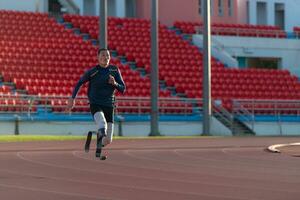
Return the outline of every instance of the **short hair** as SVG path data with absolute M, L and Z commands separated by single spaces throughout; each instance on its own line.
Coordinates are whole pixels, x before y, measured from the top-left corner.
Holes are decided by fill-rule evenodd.
M 99 48 L 97 52 L 97 56 L 99 56 L 102 51 L 110 51 L 106 48 Z

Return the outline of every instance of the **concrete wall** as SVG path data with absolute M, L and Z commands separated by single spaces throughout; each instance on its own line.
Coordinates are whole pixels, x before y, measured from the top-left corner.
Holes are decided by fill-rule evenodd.
M 48 0 L 28 0 L 24 1 L 14 0 L 0 0 L 0 9 L 9 10 L 23 11 L 40 12 L 48 12 Z
M 267 24 L 271 25 L 275 25 L 275 3 L 281 3 L 285 4 L 285 30 L 291 32 L 292 32 L 294 26 L 300 26 L 300 12 L 298 12 L 300 8 L 300 0 L 233 0 L 233 16 L 228 16 L 228 1 L 223 1 L 223 16 L 218 16 L 218 0 L 212 0 L 212 22 L 219 23 L 247 23 L 247 15 L 249 14 L 249 21 L 252 24 L 257 24 L 257 2 L 266 2 L 267 6 Z M 199 0 L 159 0 L 159 18 L 162 23 L 171 26 L 176 20 L 191 21 L 202 21 L 202 17 L 198 13 L 198 7 Z M 48 12 L 48 0 L 28 0 L 24 1 L 16 0 L 0 0 L 0 9 L 4 9 L 11 10 Z M 80 9 L 80 15 L 99 15 L 99 0 L 73 0 Z M 149 19 L 151 18 L 151 0 L 136 0 L 136 7 L 137 17 Z M 126 14 L 126 0 L 117 0 L 113 2 L 108 0 L 108 5 L 114 6 L 113 10 L 114 10 L 113 16 L 124 17 Z M 249 13 L 246 6 L 248 1 L 249 5 Z M 95 8 L 90 6 L 95 5 Z
M 94 15 L 99 16 L 100 12 L 100 1 L 98 0 L 74 0 L 75 4 L 79 7 L 80 11 L 80 14 L 83 15 L 93 16 Z M 107 0 L 108 12 L 108 16 L 114 16 L 121 17 L 125 17 L 126 14 L 125 7 L 126 0 Z M 95 8 L 90 7 L 92 6 L 93 4 Z
M 21 135 L 86 135 L 87 132 L 91 130 L 95 130 L 95 126 L 93 122 L 51 122 L 43 121 L 45 122 L 31 121 L 20 122 L 19 129 Z M 281 123 L 275 122 L 255 122 L 253 126 L 254 130 L 258 136 L 274 136 L 285 135 L 300 136 L 300 123 L 294 122 L 285 122 Z M 159 126 L 160 128 L 160 133 L 167 136 L 187 136 L 200 135 L 202 132 L 202 122 L 160 122 Z M 148 136 L 150 129 L 150 122 L 125 122 L 122 126 L 123 136 Z M 211 131 L 212 135 L 227 136 L 231 136 L 231 132 L 218 121 L 213 118 L 212 120 Z M 0 131 L 0 135 L 9 134 L 15 134 L 15 122 L 1 122 L 0 124 L 1 128 Z M 114 135 L 119 135 L 119 131 L 118 123 L 115 123 L 114 130 Z M 253 125 L 248 124 L 249 128 Z
M 233 56 L 234 53 L 229 51 L 229 48 L 226 49 L 223 45 L 223 44 L 218 41 L 214 38 L 212 38 L 211 41 L 211 52 L 213 56 L 229 67 L 238 67 L 238 61 Z M 203 35 L 193 35 L 193 42 L 194 44 L 202 49 L 203 49 Z
M 198 21 L 202 21 L 202 17 L 199 15 L 198 11 L 199 5 L 198 7 L 199 0 L 159 0 L 159 20 L 164 24 L 171 26 L 176 20 L 197 22 Z M 233 3 L 233 9 L 232 16 L 228 16 L 228 6 L 227 1 L 223 4 L 224 8 L 224 16 L 218 16 L 218 0 L 212 0 L 212 22 L 219 23 L 235 23 L 238 21 L 237 4 L 237 0 L 232 1 Z M 137 17 L 142 18 L 151 19 L 151 0 L 137 0 Z
M 237 57 L 257 57 L 280 58 L 282 61 L 282 69 L 286 69 L 296 76 L 300 77 L 300 40 L 296 39 L 287 39 L 265 38 L 243 37 L 219 36 L 212 36 L 212 39 L 215 40 L 224 45 L 224 49 L 233 54 Z
M 237 0 L 237 13 L 238 23 L 244 24 L 248 23 L 247 15 L 248 15 L 247 5 L 247 1 L 245 0 Z
M 175 122 L 165 122 L 165 121 L 159 123 L 159 127 L 161 135 L 172 136 L 180 136 L 201 135 L 202 133 L 202 123 L 200 122 L 190 122 L 186 121 L 180 122 L 181 121 Z M 150 122 L 126 122 L 122 124 L 123 135 L 126 136 L 147 136 L 150 132 Z M 231 135 L 231 131 L 217 120 L 214 118 L 212 118 L 211 123 L 211 133 L 214 135 L 230 136 Z M 118 123 L 116 123 L 115 128 L 115 132 L 118 136 Z
M 7 134 L 14 134 L 15 132 L 15 122 L 9 122 L 3 121 L 5 122 L 0 121 L 0 128 L 1 126 L 0 131 L 0 135 Z
M 43 134 L 48 135 L 85 135 L 88 131 L 92 130 L 96 130 L 94 122 L 72 122 L 50 121 L 20 121 L 19 124 L 19 133 L 22 135 L 39 135 Z M 191 122 L 185 121 L 181 122 L 179 121 L 177 122 L 160 122 L 159 124 L 160 134 L 168 136 L 181 136 L 200 135 L 202 132 L 202 122 Z M 122 122 L 122 134 L 125 136 L 147 136 L 150 132 L 150 122 Z M 211 123 L 211 131 L 213 135 L 223 135 L 230 136 L 231 132 L 222 124 L 220 122 L 213 118 Z M 0 130 L 0 134 L 15 134 L 15 121 L 11 122 L 0 122 L 1 129 Z M 114 130 L 114 135 L 119 135 L 119 123 L 115 123 Z
M 254 130 L 258 136 L 278 136 L 282 135 L 287 136 L 300 136 L 300 123 L 294 122 L 286 122 L 282 123 L 270 122 L 256 122 L 254 125 Z M 249 127 L 251 126 L 249 125 L 248 125 Z
M 84 0 L 73 0 L 76 5 L 77 5 L 80 10 L 80 15 L 84 15 Z M 95 4 L 95 9 L 96 11 L 100 9 L 97 8 L 97 4 L 95 2 L 96 6 Z M 93 1 L 95 0 L 91 0 Z
M 90 0 L 82 2 L 84 3 L 83 9 L 80 10 L 83 10 L 83 13 L 88 13 L 88 15 L 92 15 L 92 16 L 96 15 L 96 1 L 94 0 Z
M 292 33 L 294 25 L 295 26 L 300 26 L 300 20 L 299 22 L 300 15 L 300 11 L 299 13 L 300 7 L 300 1 L 298 0 L 248 0 L 250 9 L 249 15 L 250 17 L 250 23 L 252 24 L 256 24 L 257 22 L 257 11 L 256 6 L 257 8 L 257 2 L 266 2 L 267 6 L 267 24 L 270 25 L 274 25 L 275 23 L 275 14 L 274 16 L 275 10 L 275 3 L 281 3 L 285 4 L 285 30 Z

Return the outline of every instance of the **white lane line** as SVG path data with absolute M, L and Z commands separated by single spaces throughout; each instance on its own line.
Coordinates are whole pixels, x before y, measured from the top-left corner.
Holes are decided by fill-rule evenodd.
M 100 185 L 104 185 L 114 187 L 134 189 L 141 190 L 161 192 L 168 192 L 186 195 L 208 196 L 213 197 L 219 197 L 218 195 L 206 194 L 201 194 L 193 192 L 187 192 L 173 191 L 162 189 L 151 189 L 143 187 L 137 186 L 139 187 L 133 186 L 128 186 L 111 184 L 107 184 L 91 181 L 78 181 L 78 180 L 62 178 L 49 176 L 43 176 L 46 178 L 57 180 L 73 182 L 78 183 L 84 183 Z M 274 190 L 266 188 L 259 188 L 251 186 L 251 187 L 246 186 L 244 187 L 240 185 L 226 185 L 225 186 L 229 187 L 244 188 L 250 188 L 262 190 L 270 191 L 274 191 Z M 80 169 L 68 167 L 59 166 L 46 163 L 42 162 L 39 162 L 39 164 L 44 165 L 48 165 L 60 168 L 81 170 L 82 169 Z M 13 172 L 10 171 L 10 173 L 21 174 L 29 176 L 33 176 L 36 177 L 36 174 L 29 174 Z M 216 184 L 209 183 L 208 185 L 215 186 L 224 186 L 224 185 Z M 287 191 L 289 192 L 298 193 L 298 191 L 296 191 L 290 190 L 292 191 Z M 21 154 L 21 152 L 18 152 L 21 159 L 23 160 Z M 185 182 L 189 183 L 189 181 L 178 181 L 177 179 L 178 182 Z M 170 180 L 166 179 L 166 181 L 176 181 L 176 180 Z M 31 162 L 30 158 L 25 160 Z M 157 181 L 161 179 L 153 178 Z M 90 170 L 82 170 L 83 171 L 92 171 Z M 196 182 L 190 181 L 192 183 L 198 183 Z M 2 171 L 8 171 L 6 170 L 2 170 L 0 169 Z M 275 189 L 281 192 L 280 188 L 279 190 Z M 283 192 L 287 192 L 285 189 Z M 244 199 L 242 198 L 236 198 L 239 199 Z M 200 183 L 204 184 L 201 182 L 200 182 Z M 225 195 L 224 198 L 226 198 Z M 36 161 L 31 161 L 34 162 Z M 90 197 L 93 198 L 95 197 Z
M 178 194 L 185 195 L 200 196 L 200 197 L 204 196 L 215 197 L 220 197 L 220 196 L 212 194 L 203 194 L 192 192 L 188 192 L 172 191 L 168 189 L 151 188 L 138 186 L 123 185 L 117 184 L 103 183 L 92 181 L 80 181 L 73 179 L 61 178 L 49 176 L 43 176 L 50 179 L 79 183 L 86 183 L 99 185 L 103 185 L 113 187 L 117 187 L 122 189 L 126 188 L 128 189 L 141 190 L 155 192 L 162 192 Z M 55 167 L 59 168 L 70 169 L 74 169 L 84 171 L 91 171 L 89 170 L 83 170 L 76 168 L 67 167 L 55 165 L 38 161 L 34 161 L 29 159 L 27 159 L 21 155 L 21 152 L 18 152 L 17 155 L 20 159 L 37 164 Z
M 125 188 L 141 190 L 144 190 L 152 192 L 161 192 L 178 194 L 183 195 L 187 195 L 196 196 L 200 198 L 203 197 L 215 197 L 223 199 L 234 200 L 251 200 L 251 199 L 240 197 L 224 196 L 226 195 L 216 194 L 201 193 L 190 192 L 170 191 L 169 189 L 165 190 L 166 189 L 153 189 L 145 188 L 141 189 L 140 187 L 136 188 L 132 186 L 125 186 Z M 97 196 L 83 195 L 83 194 L 64 192 L 60 192 L 52 190 L 42 189 L 31 187 L 20 186 L 16 185 L 6 184 L 1 184 L 0 182 L 0 187 L 9 188 L 19 189 L 23 190 L 27 190 L 35 192 L 43 192 L 57 194 L 63 195 L 74 196 L 83 197 L 92 199 L 104 200 L 103 198 L 99 199 L 99 197 Z M 76 182 L 80 182 L 82 181 L 76 181 L 76 180 L 60 178 L 43 176 L 43 177 L 51 179 L 58 180 Z M 33 177 L 37 176 L 32 174 L 31 175 L 24 173 L 15 172 L 8 170 L 1 170 L 0 168 L 0 171 L 4 171 L 10 173 L 28 176 L 35 176 Z M 92 182 L 95 184 L 100 185 L 104 185 L 116 187 L 121 187 L 116 185 L 108 184 L 103 184 L 96 182 Z M 114 197 L 115 198 L 105 198 L 105 200 L 118 200 L 118 199 Z M 89 181 L 87 182 L 82 182 L 84 183 L 89 183 L 93 181 Z M 282 192 L 287 192 L 286 190 Z
M 277 153 L 281 153 L 281 152 L 278 148 L 284 147 L 287 146 L 296 146 L 300 145 L 300 143 L 289 143 L 285 144 L 278 144 L 272 145 L 267 148 L 270 152 Z
M 60 195 L 76 197 L 82 197 L 91 199 L 95 199 L 102 200 L 98 198 L 100 197 L 98 196 L 93 196 L 81 194 L 72 192 L 73 193 L 65 192 L 60 192 L 52 190 L 42 189 L 31 187 L 26 186 L 22 186 L 6 184 L 0 184 L 0 187 L 9 188 L 24 190 L 35 192 L 42 192 L 55 194 Z M 105 199 L 107 200 L 107 198 Z

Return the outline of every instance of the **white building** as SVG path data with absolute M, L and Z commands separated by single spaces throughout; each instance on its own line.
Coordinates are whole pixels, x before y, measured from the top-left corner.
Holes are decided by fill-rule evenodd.
M 79 14 L 84 15 L 99 15 L 100 5 L 100 0 L 75 0 L 71 1 L 59 0 L 56 1 L 52 0 L 25 0 L 27 1 L 13 0 L 8 1 L 6 0 L 0 0 L 0 9 L 11 10 L 25 11 L 38 12 L 48 12 L 54 9 L 60 9 L 60 5 L 57 4 L 65 5 L 69 6 L 70 2 L 78 11 L 79 9 Z M 135 7 L 136 3 L 135 0 L 108 0 L 107 3 L 108 12 L 108 16 L 127 17 L 133 17 L 135 14 Z
M 248 11 L 247 16 L 249 24 L 253 24 L 260 25 L 258 24 L 272 25 L 276 25 L 282 28 L 288 32 L 292 32 L 295 25 L 296 26 L 300 26 L 300 1 L 298 0 L 248 0 L 246 5 Z

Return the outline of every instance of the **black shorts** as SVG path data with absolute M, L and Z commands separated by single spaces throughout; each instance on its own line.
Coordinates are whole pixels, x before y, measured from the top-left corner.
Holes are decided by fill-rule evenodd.
M 93 117 L 96 112 L 101 112 L 101 110 L 104 114 L 106 121 L 106 122 L 113 123 L 114 121 L 114 108 L 112 107 L 103 106 L 94 104 L 90 104 L 90 110 Z

